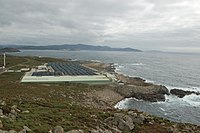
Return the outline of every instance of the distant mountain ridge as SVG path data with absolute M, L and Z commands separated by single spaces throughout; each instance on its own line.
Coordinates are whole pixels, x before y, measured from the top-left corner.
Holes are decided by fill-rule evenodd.
M 75 44 L 73 45 L 69 44 L 65 44 L 63 45 L 55 45 L 39 46 L 29 46 L 17 45 L 13 45 L 7 46 L 5 47 L 15 48 L 23 50 L 62 50 L 77 51 L 81 50 L 98 51 L 123 51 L 138 52 L 142 52 L 142 51 L 138 49 L 128 48 L 112 48 L 108 46 L 97 46 L 81 44 Z M 5 46 L 0 46 L 0 48 L 2 48 Z

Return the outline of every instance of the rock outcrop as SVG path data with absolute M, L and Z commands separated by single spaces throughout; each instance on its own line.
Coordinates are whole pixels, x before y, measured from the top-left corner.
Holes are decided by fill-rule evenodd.
M 65 133 L 85 133 L 81 130 L 72 130 L 67 132 Z
M 116 93 L 117 92 L 126 98 L 134 97 L 134 98 L 147 101 L 154 102 L 161 101 L 165 101 L 165 96 L 164 96 L 165 94 L 169 95 L 169 91 L 168 90 L 165 86 L 159 85 L 140 86 L 132 85 L 119 85 L 119 86 L 115 88 Z
M 200 95 L 200 93 L 199 93 L 192 91 L 186 91 L 178 89 L 174 89 L 170 90 L 170 93 L 179 97 L 179 98 L 183 98 L 184 96 L 193 94 Z
M 18 109 L 16 105 L 13 105 L 12 107 L 5 105 L 7 104 L 3 101 L 5 104 L 1 104 L 0 109 L 0 117 L 5 119 L 9 119 L 11 121 L 15 121 L 17 118 L 19 112 L 20 114 L 21 110 Z
M 104 122 L 108 124 L 111 128 L 112 127 L 116 128 L 123 132 L 130 132 L 135 129 L 135 125 L 139 125 L 144 123 L 148 117 L 143 114 L 138 114 L 132 111 L 128 111 L 130 112 L 127 112 L 127 114 L 121 113 L 115 113 L 113 117 L 108 117 Z
M 60 126 L 56 126 L 56 128 L 55 126 L 52 133 L 64 133 L 64 129 Z
M 94 133 L 114 133 L 112 131 L 105 129 L 105 130 L 98 127 L 96 128 L 98 129 L 94 129 L 89 132 Z M 114 132 L 117 133 L 119 132 Z
M 0 121 L 0 129 L 4 128 L 3 127 L 3 124 L 1 120 Z
M 28 133 L 32 131 L 32 130 L 27 127 L 28 126 L 23 126 L 23 129 L 22 130 L 18 132 L 14 130 L 8 130 L 10 131 L 1 130 L 0 128 L 0 133 Z

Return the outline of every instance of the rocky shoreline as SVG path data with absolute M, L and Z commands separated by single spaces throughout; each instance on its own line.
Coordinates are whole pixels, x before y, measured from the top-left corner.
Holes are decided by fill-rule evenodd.
M 147 83 L 145 80 L 138 77 L 132 77 L 126 76 L 122 74 L 115 72 L 115 67 L 113 63 L 108 64 L 102 63 L 93 63 L 95 62 L 89 64 L 90 67 L 94 67 L 100 71 L 103 71 L 103 73 L 109 73 L 113 75 L 114 75 L 115 79 L 111 79 L 115 82 L 112 85 L 112 90 L 113 90 L 119 94 L 124 98 L 131 98 L 133 97 L 137 99 L 142 100 L 153 102 L 161 101 L 165 101 L 165 95 L 169 95 L 170 93 L 168 89 L 165 86 L 161 85 L 156 85 L 151 83 Z M 87 63 L 86 65 L 88 65 Z
M 152 102 L 165 101 L 165 95 L 169 95 L 168 89 L 164 86 L 160 85 L 141 86 L 133 85 L 122 85 L 124 86 L 119 86 L 115 88 L 115 91 L 123 96 L 125 97 L 123 98 L 135 98 L 139 100 L 149 101 Z
M 193 95 L 191 94 L 200 95 L 200 92 L 184 90 L 176 88 L 169 90 L 166 86 L 153 84 L 151 83 L 147 83 L 145 80 L 138 77 L 131 77 L 125 76 L 121 74 L 115 73 L 116 76 L 119 81 L 123 83 L 122 85 L 118 84 L 115 88 L 114 90 L 125 98 L 135 98 L 139 100 L 142 100 L 152 102 L 165 101 L 165 95 L 174 95 L 180 98 L 182 98 L 188 95 Z
M 191 91 L 186 91 L 178 89 L 175 88 L 175 89 L 170 90 L 170 93 L 180 98 L 182 98 L 186 96 L 187 95 L 195 94 L 196 95 L 200 95 L 200 93 L 199 92 Z
M 128 97 L 135 97 L 135 98 L 153 102 L 165 100 L 163 96 L 170 94 L 167 88 L 161 85 L 155 85 L 150 83 L 146 83 L 143 79 L 136 77 L 130 77 L 116 73 L 113 68 L 113 64 L 97 63 L 94 63 L 87 66 L 91 67 L 94 66 L 104 73 L 108 72 L 116 77 L 113 83 L 104 85 L 97 85 L 75 84 L 68 83 L 60 84 L 22 84 L 18 82 L 21 76 L 19 73 L 12 74 L 6 73 L 4 75 L 0 75 L 3 84 L 0 88 L 0 133 L 26 133 L 30 132 L 41 133 L 89 133 L 135 133 L 200 133 L 200 126 L 184 123 L 171 122 L 171 121 L 131 109 L 129 110 L 123 110 L 115 109 L 114 106 L 120 101 Z
M 100 71 L 101 71 L 104 73 L 109 73 L 113 75 L 114 75 L 115 79 L 114 80 L 112 79 L 114 81 L 114 85 L 113 83 L 111 89 L 113 90 L 124 98 L 135 98 L 139 100 L 142 100 L 152 102 L 165 101 L 165 95 L 169 95 L 171 94 L 176 96 L 180 98 L 183 98 L 184 96 L 193 94 L 200 95 L 200 92 L 190 91 L 186 91 L 179 89 L 175 88 L 169 91 L 169 90 L 166 86 L 160 85 L 155 84 L 146 82 L 147 81 L 139 77 L 131 77 L 121 74 L 118 73 L 114 70 L 116 69 L 114 63 L 103 63 L 97 62 L 99 63 L 92 62 L 91 64 L 89 66 L 99 70 Z M 119 98 L 120 100 L 122 99 L 120 98 Z
M 89 130 L 90 133 L 129 133 L 133 132 L 133 133 L 137 132 L 140 133 L 147 132 L 147 128 L 148 129 L 148 133 L 200 133 L 200 127 L 198 126 L 187 124 L 182 124 L 170 122 L 170 121 L 155 117 L 143 112 L 138 112 L 135 110 L 125 110 L 121 111 L 115 110 L 116 112 L 111 116 L 106 118 L 102 121 L 97 119 L 97 115 L 91 115 L 92 119 L 94 119 L 99 122 L 100 122 L 100 125 L 95 128 Z M 5 101 L 1 101 L 0 104 L 0 118 L 7 119 L 13 122 L 17 122 L 18 116 L 21 114 L 30 114 L 32 113 L 28 110 L 23 111 L 18 108 L 17 105 L 13 105 L 12 107 L 8 106 Z M 83 131 L 85 130 L 79 129 L 74 129 L 69 131 L 65 131 L 63 127 L 58 125 L 49 129 L 48 133 L 88 133 Z M 12 129 L 7 131 L 2 129 L 4 126 L 2 121 L 0 119 L 0 133 L 27 133 L 36 132 L 27 126 L 25 124 L 20 132 Z

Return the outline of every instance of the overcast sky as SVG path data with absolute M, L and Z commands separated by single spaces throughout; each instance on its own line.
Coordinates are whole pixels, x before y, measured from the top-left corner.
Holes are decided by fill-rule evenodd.
M 200 52 L 200 0 L 0 0 L 0 44 L 40 45 L 65 44 L 75 44 L 79 43 L 83 44 L 100 45 L 105 45 L 113 47 L 130 47 L 145 50 L 183 51 L 194 52 Z

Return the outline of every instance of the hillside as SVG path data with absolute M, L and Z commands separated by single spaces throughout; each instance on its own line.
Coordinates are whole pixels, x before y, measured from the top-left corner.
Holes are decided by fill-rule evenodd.
M 20 83 L 20 80 L 24 73 L 14 72 L 13 73 L 7 72 L 5 73 L 0 73 L 0 82 L 1 80 L 0 89 L 0 132 L 6 132 L 13 133 L 17 132 L 44 133 L 50 132 L 55 133 L 78 133 L 144 133 L 199 133 L 200 127 L 192 124 L 176 123 L 165 119 L 156 117 L 136 110 L 119 110 L 114 108 L 114 106 L 121 97 L 113 91 L 113 85 L 91 85 L 83 84 L 61 83 L 46 84 L 34 83 L 30 83 L 28 84 Z M 20 57 L 7 55 L 7 66 L 15 70 L 27 67 L 32 68 L 47 62 L 65 61 L 61 59 L 30 57 Z M 3 56 L 0 56 L 0 61 L 2 61 Z

